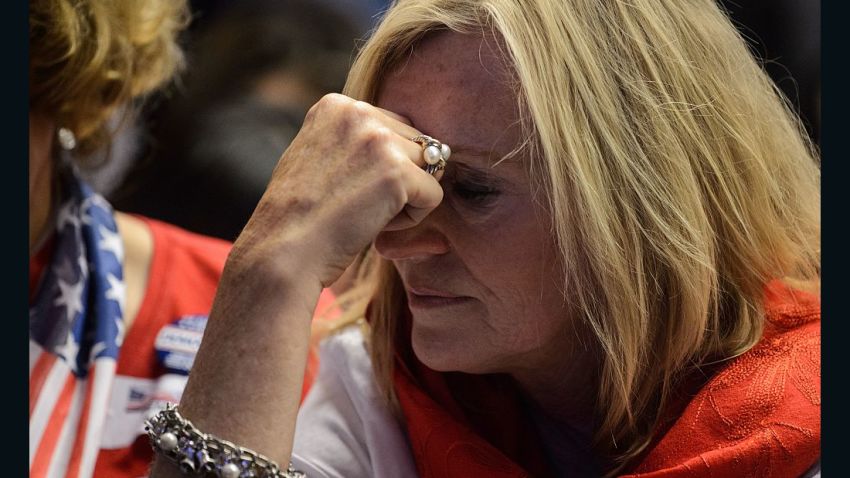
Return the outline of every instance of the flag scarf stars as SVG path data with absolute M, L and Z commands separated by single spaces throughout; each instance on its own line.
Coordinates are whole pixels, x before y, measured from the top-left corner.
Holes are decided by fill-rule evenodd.
M 101 251 L 112 253 L 120 264 L 123 260 L 123 245 L 120 236 L 116 230 L 112 230 L 99 223 L 98 230 L 101 238 L 97 245 Z
M 66 314 L 66 318 L 69 324 L 73 323 L 77 314 L 83 311 L 82 300 L 82 293 L 84 284 L 81 280 L 74 284 L 69 284 L 59 277 L 58 284 L 60 295 L 54 302 L 54 306 L 64 307 Z
M 31 338 L 45 349 L 63 358 L 80 378 L 86 375 L 90 361 L 100 357 L 116 359 L 123 328 L 123 309 L 127 290 L 123 280 L 123 244 L 110 205 L 87 185 L 75 178 L 64 183 L 70 196 L 60 209 L 57 219 L 57 242 L 51 267 L 47 269 L 31 310 L 30 331 Z
M 64 199 L 56 218 L 54 247 L 50 263 L 45 269 L 29 311 L 30 337 L 30 477 L 49 477 L 58 476 L 88 478 L 92 476 L 102 439 L 108 400 L 114 382 L 119 349 L 124 335 L 123 315 L 126 293 L 123 272 L 124 249 L 111 206 L 79 179 L 73 167 L 67 162 L 60 169 Z

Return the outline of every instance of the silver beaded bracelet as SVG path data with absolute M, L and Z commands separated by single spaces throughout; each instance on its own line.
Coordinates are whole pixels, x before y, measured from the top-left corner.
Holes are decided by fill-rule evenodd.
M 166 404 L 165 408 L 144 423 L 154 451 L 159 452 L 177 464 L 184 474 L 221 478 L 306 478 L 304 473 L 294 470 L 290 464 L 286 471 L 281 471 L 275 462 L 260 454 L 211 435 L 200 432 L 191 422 L 180 415 L 176 405 Z

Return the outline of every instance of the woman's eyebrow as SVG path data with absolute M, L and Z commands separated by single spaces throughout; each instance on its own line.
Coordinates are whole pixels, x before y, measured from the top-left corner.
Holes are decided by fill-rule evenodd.
M 450 159 L 446 167 L 454 166 L 455 169 L 464 173 L 470 174 L 485 175 L 489 175 L 489 170 L 486 166 L 480 165 L 472 165 L 466 162 L 460 161 L 452 161 Z
M 452 148 L 452 153 L 448 162 L 449 166 L 453 163 L 459 166 L 461 169 L 471 173 L 477 173 L 481 175 L 492 176 L 496 171 L 496 167 L 502 167 L 498 170 L 508 169 L 512 169 L 519 164 L 515 161 L 505 161 L 507 158 L 497 151 L 491 150 L 489 151 L 478 148 L 462 145 L 454 146 L 450 145 Z M 464 161 L 464 158 L 470 158 L 470 161 Z
M 500 182 L 502 177 L 489 165 L 483 164 L 479 165 L 461 161 L 453 161 L 450 159 L 446 167 L 447 176 L 454 178 L 464 178 L 468 180 L 487 182 Z
M 521 163 L 515 160 L 517 151 L 513 151 L 507 154 L 503 154 L 495 149 L 491 150 L 487 150 L 468 145 L 460 144 L 456 144 L 448 143 L 452 150 L 452 159 L 456 155 L 460 157 L 481 158 L 488 161 L 486 165 L 470 164 L 471 168 L 483 170 L 490 170 L 505 163 L 506 166 L 512 163 L 516 165 Z M 449 158 L 449 163 L 453 160 Z
M 457 154 L 467 156 L 489 157 L 494 155 L 496 153 L 490 149 L 490 151 L 477 148 L 471 146 L 463 145 L 456 145 L 448 144 L 451 148 L 453 154 Z

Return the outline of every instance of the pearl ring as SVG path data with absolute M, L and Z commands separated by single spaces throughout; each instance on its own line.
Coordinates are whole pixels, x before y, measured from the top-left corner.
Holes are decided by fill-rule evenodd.
M 446 144 L 442 143 L 427 135 L 420 135 L 410 139 L 423 147 L 423 158 L 426 164 L 423 169 L 428 173 L 432 175 L 438 171 L 444 169 L 447 161 L 451 154 L 451 148 Z

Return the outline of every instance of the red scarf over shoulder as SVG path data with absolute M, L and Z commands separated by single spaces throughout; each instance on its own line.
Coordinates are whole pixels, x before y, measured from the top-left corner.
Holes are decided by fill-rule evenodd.
M 814 295 L 790 289 L 777 280 L 766 286 L 766 323 L 763 338 L 755 347 L 718 371 L 689 402 L 680 416 L 629 474 L 628 478 L 653 478 L 743 476 L 752 477 L 800 477 L 820 456 L 820 300 Z M 394 386 L 404 415 L 413 454 L 421 478 L 552 476 L 530 419 L 525 415 L 518 395 L 508 381 L 500 377 L 436 372 L 422 365 L 409 350 L 409 322 L 401 327 L 407 347 L 398 350 L 394 379 Z M 464 397 L 464 407 L 457 402 L 460 395 Z

